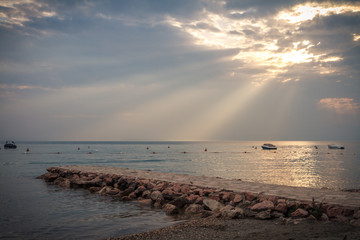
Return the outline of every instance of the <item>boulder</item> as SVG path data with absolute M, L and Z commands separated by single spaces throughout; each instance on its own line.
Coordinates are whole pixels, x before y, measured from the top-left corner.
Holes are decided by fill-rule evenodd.
M 269 209 L 270 210 L 263 211 L 256 213 L 255 218 L 258 219 L 264 220 L 267 219 L 271 219 L 271 210 Z
M 308 211 L 304 210 L 305 209 L 298 208 L 297 210 L 292 213 L 291 214 L 292 217 L 297 218 L 303 218 L 308 216 L 309 215 Z
M 168 188 L 162 191 L 162 192 L 164 199 L 168 200 L 170 201 L 175 199 L 175 198 L 180 196 L 180 194 L 178 193 L 176 193 L 172 190 Z
M 257 196 L 253 193 L 249 192 L 244 192 L 245 199 L 249 201 L 253 201 Z
M 211 199 L 208 198 L 203 200 L 203 204 L 212 211 L 220 211 L 220 209 L 224 207 L 224 205 L 217 201 L 212 199 Z
M 235 194 L 233 200 L 231 201 L 235 204 L 237 204 L 243 201 L 243 196 L 240 194 Z
M 197 198 L 199 198 L 199 196 L 198 195 L 194 195 L 192 194 L 186 197 L 186 199 L 187 203 L 191 204 L 196 202 Z
M 137 196 L 142 196 L 143 192 L 144 193 L 146 189 L 143 185 L 139 186 L 134 192 Z
M 151 194 L 151 191 L 149 190 L 145 190 L 142 194 L 142 198 L 147 199 L 149 199 Z
M 185 214 L 189 216 L 202 214 L 204 212 L 204 208 L 201 205 L 197 204 L 192 204 L 188 206 L 185 211 Z
M 116 188 L 113 188 L 109 190 L 105 193 L 108 195 L 109 195 L 113 196 L 116 195 L 120 193 L 120 190 Z
M 266 200 L 262 202 L 256 204 L 251 207 L 251 210 L 256 211 L 260 211 L 269 209 L 271 209 L 269 210 L 274 209 L 274 203 L 268 200 Z
M 175 205 L 178 208 L 182 208 L 188 203 L 186 199 L 187 196 L 185 195 L 181 195 L 183 196 L 178 197 L 168 203 Z
M 102 188 L 98 193 L 102 195 L 106 195 L 106 193 L 112 189 L 111 187 L 107 186 L 106 186 Z
M 360 210 L 359 210 L 355 212 L 353 216 L 355 219 L 360 219 Z
M 329 221 L 329 217 L 324 213 L 323 212 L 320 218 L 321 221 Z
M 342 214 L 347 217 L 352 216 L 354 214 L 355 210 L 354 208 L 346 207 L 343 208 L 343 213 Z
M 183 185 L 181 188 L 181 193 L 185 194 L 189 194 L 191 191 L 191 190 L 189 186 L 190 185 Z
M 233 197 L 234 194 L 230 192 L 221 192 L 219 196 L 223 202 L 230 202 Z
M 152 201 L 151 199 L 144 199 L 136 201 L 141 204 L 147 205 L 151 205 Z
M 57 173 L 46 173 L 44 177 L 44 180 L 48 182 L 54 182 L 59 176 L 59 174 Z
M 329 207 L 326 212 L 327 214 L 330 218 L 333 217 L 337 217 L 342 215 L 343 209 L 342 207 Z
M 277 204 L 275 208 L 275 210 L 280 212 L 285 213 L 287 212 L 288 208 L 287 204 L 285 202 L 281 202 Z
M 113 178 L 111 176 L 107 175 L 108 176 L 105 176 L 103 180 L 104 180 L 105 184 L 109 186 L 113 186 Z
M 99 187 L 90 187 L 89 190 L 91 193 L 95 193 L 101 190 L 103 188 Z
M 169 204 L 165 204 L 163 207 L 164 212 L 165 211 L 167 215 L 171 215 L 178 214 L 179 212 L 176 206 L 168 203 Z
M 232 205 L 227 205 L 220 210 L 221 214 L 222 217 L 230 219 L 241 218 L 244 216 L 244 210 L 240 208 L 231 206 Z
M 156 201 L 163 201 L 164 199 L 162 193 L 159 191 L 153 191 L 150 196 L 151 200 Z
M 271 217 L 274 218 L 281 218 L 285 217 L 284 213 L 276 211 L 274 211 L 270 213 Z
M 350 222 L 351 225 L 353 226 L 360 227 L 360 219 L 352 219 Z

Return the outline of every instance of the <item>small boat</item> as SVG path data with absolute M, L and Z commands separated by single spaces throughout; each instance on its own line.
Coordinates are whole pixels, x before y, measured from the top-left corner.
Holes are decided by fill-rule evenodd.
M 266 143 L 261 146 L 263 148 L 261 149 L 268 150 L 275 150 L 278 148 L 274 145 L 269 143 Z
M 17 147 L 14 141 L 6 141 L 5 145 L 4 143 L 4 148 L 7 149 L 16 149 Z
M 336 144 L 329 144 L 328 147 L 330 149 L 345 149 L 344 146 Z

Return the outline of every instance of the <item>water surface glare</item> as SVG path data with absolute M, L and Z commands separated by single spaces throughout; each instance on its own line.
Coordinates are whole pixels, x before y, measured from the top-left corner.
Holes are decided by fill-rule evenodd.
M 46 168 L 53 166 L 78 165 L 91 165 L 108 166 L 164 172 L 211 176 L 284 185 L 320 188 L 324 187 L 337 189 L 352 188 L 360 188 L 360 161 L 359 152 L 360 142 L 337 142 L 345 146 L 345 150 L 332 150 L 327 148 L 328 142 L 273 142 L 278 146 L 277 150 L 261 150 L 262 142 L 20 142 L 16 150 L 0 150 L 0 239 L 103 239 L 107 237 L 124 235 L 167 225 L 174 223 L 176 219 L 166 216 L 163 212 L 134 203 L 120 202 L 109 197 L 100 196 L 81 189 L 66 189 L 45 183 L 36 177 L 46 172 Z M 28 147 L 30 153 L 25 153 Z

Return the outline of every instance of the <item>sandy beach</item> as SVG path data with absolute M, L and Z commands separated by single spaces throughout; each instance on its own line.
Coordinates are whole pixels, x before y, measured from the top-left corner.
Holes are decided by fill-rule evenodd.
M 219 219 L 211 217 L 203 219 L 194 219 L 187 222 L 163 228 L 157 229 L 147 232 L 120 237 L 111 238 L 111 240 L 169 240 L 186 239 L 190 240 L 211 239 L 225 239 L 270 240 L 307 240 L 311 239 L 326 240 L 341 240 L 345 239 L 350 240 L 355 240 L 360 239 L 360 228 L 351 226 L 347 224 L 328 222 L 321 222 L 306 220 L 301 220 L 289 222 L 280 219 L 272 220 L 243 219 L 229 220 Z

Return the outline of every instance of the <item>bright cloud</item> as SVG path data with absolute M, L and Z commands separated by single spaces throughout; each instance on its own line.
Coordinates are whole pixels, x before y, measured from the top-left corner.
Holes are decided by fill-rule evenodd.
M 177 19 L 173 17 L 167 17 L 167 24 L 180 29 L 193 37 L 196 44 L 212 48 L 225 49 L 239 49 L 239 53 L 233 58 L 251 66 L 257 66 L 265 68 L 269 74 L 267 80 L 278 76 L 273 72 L 285 70 L 295 64 L 329 62 L 343 61 L 343 57 L 329 56 L 330 52 L 319 52 L 318 49 L 320 42 L 313 42 L 307 38 L 300 41 L 294 41 L 291 45 L 284 47 L 280 45 L 279 41 L 292 41 L 287 34 L 294 34 L 299 31 L 298 25 L 307 20 L 311 20 L 316 16 L 329 16 L 335 14 L 341 14 L 347 12 L 360 12 L 360 5 L 330 5 L 323 3 L 308 3 L 306 4 L 298 5 L 290 9 L 280 12 L 273 17 L 268 19 L 258 18 L 245 18 L 238 19 L 231 17 L 232 11 L 225 13 L 215 13 L 204 9 L 197 19 Z M 281 20 L 286 20 L 289 24 L 283 24 Z M 357 35 L 354 35 L 354 41 L 358 40 Z M 319 68 L 319 73 L 325 72 Z M 278 34 L 273 35 L 274 32 Z
M 355 114 L 359 112 L 360 108 L 360 104 L 356 102 L 355 102 L 353 98 L 323 98 L 325 99 L 321 99 L 318 103 L 320 107 L 333 111 L 334 111 L 339 114 Z
M 290 23 L 299 24 L 305 21 L 311 20 L 317 16 L 327 16 L 335 14 L 339 14 L 349 12 L 360 12 L 360 5 L 358 4 L 350 5 L 322 3 L 324 4 L 314 3 L 299 4 L 288 10 L 281 11 L 277 16 L 278 19 L 284 20 Z
M 53 17 L 57 15 L 55 11 L 51 11 L 43 10 L 47 5 L 46 3 L 42 3 L 35 0 L 4 0 L 0 2 L 0 6 L 4 8 L 0 12 L 0 25 L 6 27 L 10 27 L 17 26 L 24 27 L 24 23 L 32 21 L 29 19 L 34 18 Z M 27 7 L 22 7 L 22 5 L 25 6 Z

